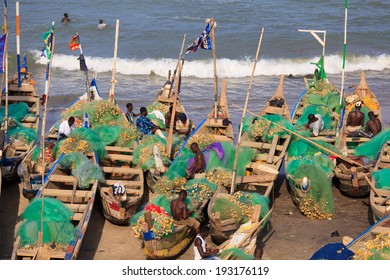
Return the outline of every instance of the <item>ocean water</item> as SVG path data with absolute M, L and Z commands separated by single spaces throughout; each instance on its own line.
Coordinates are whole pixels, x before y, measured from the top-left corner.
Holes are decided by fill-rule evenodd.
M 284 93 L 291 110 L 304 87 L 303 76 L 313 73 L 315 66 L 310 62 L 317 62 L 322 53 L 322 46 L 308 33 L 298 32 L 298 29 L 326 30 L 325 66 L 330 81 L 340 89 L 341 82 L 345 8 L 342 0 L 313 1 L 309 0 L 214 0 L 160 1 L 156 0 L 110 1 L 71 0 L 67 1 L 50 0 L 34 1 L 20 1 L 21 33 L 21 50 L 28 55 L 28 65 L 33 74 L 40 95 L 44 92 L 46 59 L 41 57 L 42 41 L 41 35 L 50 29 L 51 23 L 55 21 L 55 44 L 48 104 L 49 108 L 48 128 L 75 97 L 85 92 L 84 74 L 79 70 L 78 57 L 79 51 L 69 51 L 69 41 L 75 33 L 79 33 L 90 77 L 95 73 L 101 94 L 107 98 L 111 83 L 114 51 L 115 23 L 119 18 L 119 36 L 115 94 L 119 104 L 124 110 L 126 102 L 132 102 L 136 112 L 139 107 L 149 105 L 167 78 L 168 70 L 174 70 L 180 51 L 184 35 L 186 38 L 185 47 L 193 42 L 205 26 L 205 19 L 213 17 L 216 21 L 215 40 L 219 91 L 224 78 L 227 82 L 228 100 L 232 122 L 237 132 L 242 113 L 234 104 L 243 107 L 253 67 L 261 30 L 264 26 L 264 35 L 251 90 L 249 109 L 258 112 L 275 91 L 281 74 L 288 75 L 284 84 Z M 377 96 L 385 113 L 390 108 L 389 93 L 390 83 L 390 19 L 388 15 L 390 2 L 386 0 L 348 1 L 347 44 L 347 57 L 345 69 L 345 93 L 353 92 L 351 86 L 359 82 L 361 71 L 365 71 L 368 85 Z M 181 99 L 189 116 L 197 124 L 211 110 L 214 98 L 214 75 L 212 52 L 207 50 L 200 50 L 184 56 L 185 62 L 182 74 Z M 16 61 L 15 34 L 15 1 L 8 1 L 9 54 L 10 73 L 14 73 Z M 105 30 L 96 29 L 99 19 L 104 19 L 108 26 Z M 65 11 L 73 21 L 66 24 L 60 22 Z M 390 121 L 390 114 L 383 113 L 385 127 Z

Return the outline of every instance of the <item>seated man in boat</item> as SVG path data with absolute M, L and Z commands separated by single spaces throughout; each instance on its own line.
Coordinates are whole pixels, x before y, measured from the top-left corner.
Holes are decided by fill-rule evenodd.
M 311 136 L 318 136 L 321 130 L 323 130 L 324 126 L 324 123 L 320 114 L 309 114 L 308 117 L 308 122 L 305 126 L 306 128 L 311 130 L 312 133 Z
M 186 136 L 190 135 L 192 131 L 192 122 L 190 121 L 188 121 L 187 116 L 185 113 L 181 112 L 182 113 L 179 113 L 178 121 L 176 123 L 176 130 L 178 133 L 179 134 L 183 134 Z
M 216 249 L 208 248 L 207 249 L 206 239 L 210 232 L 210 228 L 206 225 L 201 228 L 201 229 L 199 234 L 195 237 L 194 244 L 194 260 L 219 260 L 219 259 L 215 254 L 219 252 L 219 249 L 215 248 Z
M 366 124 L 365 130 L 361 129 L 357 131 L 353 131 L 349 133 L 349 136 L 356 137 L 364 137 L 371 138 L 378 134 L 381 131 L 382 127 L 380 120 L 375 116 L 374 112 L 370 111 L 368 114 L 369 120 Z
M 364 125 L 364 118 L 365 118 L 364 114 L 360 111 L 362 106 L 362 104 L 360 101 L 355 103 L 355 111 L 350 112 L 348 115 L 347 121 L 346 124 L 346 131 L 347 135 L 349 135 L 354 131 L 358 131 L 362 129 Z
M 64 120 L 60 125 L 58 131 L 57 139 L 60 140 L 67 138 L 71 132 L 75 129 L 74 122 L 75 122 L 75 118 L 72 116 L 67 119 L 69 120 Z
M 194 228 L 194 229 L 197 235 L 199 233 L 200 223 L 195 219 L 190 217 L 190 216 L 194 211 L 188 209 L 185 200 L 187 196 L 187 191 L 185 190 L 180 190 L 178 198 L 171 201 L 170 206 L 170 207 L 174 222 L 174 224 L 179 225 L 186 225 Z M 201 204 L 199 204 L 196 210 L 200 208 Z
M 165 115 L 165 126 L 167 130 L 168 128 L 169 130 L 170 126 L 171 119 L 173 108 L 172 104 L 169 108 L 169 110 Z M 174 125 L 173 130 L 176 131 L 176 123 L 179 119 L 179 114 L 176 110 L 175 114 Z
M 192 179 L 194 178 L 196 174 L 200 174 L 205 172 L 206 164 L 205 160 L 204 155 L 195 141 L 194 143 L 192 143 L 190 147 L 191 151 L 195 154 L 194 158 L 190 159 L 189 165 L 186 170 L 186 172 L 189 178 Z
M 147 117 L 147 110 L 145 107 L 141 107 L 140 110 L 140 115 L 138 119 L 136 120 L 136 124 L 137 128 L 142 134 L 147 135 L 156 134 L 162 138 L 166 138 L 162 132 L 161 133 L 161 128 L 152 123 Z

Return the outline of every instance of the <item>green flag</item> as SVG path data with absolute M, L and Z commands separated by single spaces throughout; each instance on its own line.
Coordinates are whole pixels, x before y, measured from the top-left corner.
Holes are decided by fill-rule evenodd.
M 316 63 L 310 63 L 316 65 L 318 68 L 318 74 L 320 79 L 322 80 L 327 79 L 327 77 L 324 67 L 324 56 L 321 56 L 320 60 Z
M 47 57 L 47 59 L 49 59 L 51 58 L 52 46 L 54 30 L 54 26 L 53 25 L 49 31 L 42 34 L 42 39 L 44 42 L 43 55 Z

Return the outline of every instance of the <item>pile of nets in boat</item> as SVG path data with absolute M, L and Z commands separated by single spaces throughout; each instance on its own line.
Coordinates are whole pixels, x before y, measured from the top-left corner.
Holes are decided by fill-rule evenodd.
M 53 152 L 54 146 L 55 148 L 55 143 L 51 141 L 46 141 L 45 143 L 45 147 L 44 158 L 45 162 L 49 163 L 54 162 L 55 158 Z M 41 146 L 40 144 L 39 146 L 35 146 L 32 153 L 32 161 L 37 162 L 40 156 Z
M 144 135 L 144 136 L 135 149 L 133 155 L 133 164 L 140 165 L 143 170 L 150 170 L 155 168 L 154 152 L 153 151 L 155 145 L 159 149 L 160 153 L 164 166 L 168 166 L 172 163 L 166 152 L 166 148 L 167 140 L 160 137 L 156 135 Z M 173 135 L 172 142 L 172 146 L 171 150 L 175 153 L 180 146 L 181 140 L 177 135 Z
M 8 107 L 8 137 L 13 140 L 17 140 L 25 144 L 29 144 L 36 140 L 37 136 L 37 130 L 35 129 L 24 127 L 21 121 L 22 121 L 28 118 L 34 118 L 34 121 L 38 116 L 29 113 L 29 107 L 26 103 L 22 102 L 11 104 Z M 4 129 L 5 125 L 4 121 L 5 115 L 5 107 L 0 107 L 0 116 L 1 128 Z
M 231 184 L 231 175 L 233 171 L 236 150 L 236 146 L 230 142 L 214 142 L 201 151 L 203 152 L 206 164 L 206 178 L 217 185 L 227 185 Z M 186 148 L 182 148 L 180 155 L 173 162 L 164 176 L 171 180 L 173 180 L 178 177 L 187 177 L 186 169 L 189 168 L 194 160 L 194 154 Z M 257 151 L 254 149 L 246 147 L 240 147 L 237 163 L 237 176 L 241 176 L 245 175 L 247 165 L 256 158 Z
M 382 234 L 378 234 L 375 238 L 368 241 L 355 253 L 354 260 L 390 260 L 390 234 L 388 233 L 384 233 Z
M 99 159 L 103 159 L 106 154 L 105 145 L 102 141 L 97 133 L 91 129 L 83 128 L 77 128 L 73 131 L 70 134 L 67 138 L 58 142 L 53 149 L 53 153 L 57 159 L 61 154 L 67 154 L 73 152 L 91 153 L 95 151 L 97 154 Z
M 43 244 L 48 243 L 54 243 L 65 246 L 64 251 L 70 242 L 75 238 L 76 234 L 75 228 L 71 222 L 71 217 L 73 216 L 73 212 L 67 206 L 57 199 L 46 197 L 44 200 L 44 206 L 43 217 L 41 215 L 42 205 L 42 198 L 37 198 L 33 199 L 21 215 L 22 223 L 18 230 L 18 235 L 20 236 L 21 246 L 27 246 L 34 247 L 38 242 L 38 232 L 42 231 L 43 233 Z M 41 225 L 42 217 L 43 219 L 43 230 L 41 229 Z
M 247 253 L 239 248 L 228 248 L 230 249 L 225 249 L 221 251 L 218 253 L 218 257 L 221 259 L 238 260 L 253 260 L 254 258 L 254 256 L 250 254 Z
M 215 199 L 214 203 L 211 207 L 211 211 L 213 214 L 219 212 L 221 220 L 233 219 L 240 223 L 245 223 L 252 218 L 252 213 L 253 215 L 255 205 L 261 205 L 261 210 L 260 219 L 262 219 L 270 210 L 269 206 L 270 202 L 268 197 L 255 193 L 250 192 L 238 191 L 232 195 L 227 198 L 223 197 L 219 197 Z M 269 215 L 266 221 L 270 219 Z
M 275 135 L 278 135 L 279 137 L 283 137 L 289 134 L 286 130 L 280 127 L 283 127 L 291 131 L 295 131 L 295 127 L 287 120 L 281 115 L 269 114 L 270 115 L 265 115 L 261 117 L 245 117 L 243 124 L 243 133 L 247 131 L 250 140 L 260 142 L 266 142 L 270 143 Z
M 77 152 L 73 152 L 68 154 L 67 154 L 60 160 L 60 164 L 63 169 L 71 170 L 71 174 L 77 178 L 78 182 L 78 188 L 84 189 L 88 189 L 95 180 L 98 180 L 103 183 L 105 179 L 101 170 L 100 167 L 89 160 L 83 153 Z
M 386 168 L 372 172 L 372 178 L 374 178 L 376 188 L 380 189 L 389 190 L 390 190 L 390 170 L 389 168 Z
M 389 140 L 390 140 L 390 129 L 385 129 L 379 133 L 369 141 L 361 144 L 356 148 L 353 155 L 358 156 L 364 156 L 372 160 L 376 160 L 380 152 L 383 145 Z
M 297 206 L 304 215 L 312 219 L 327 219 L 332 217 L 334 210 L 334 204 L 331 179 L 335 165 L 331 157 L 328 152 L 324 151 L 310 143 L 301 139 L 291 143 L 288 149 L 289 161 L 286 167 L 286 173 L 292 188 L 297 188 L 302 196 L 299 201 Z M 335 147 L 323 141 L 314 141 L 318 144 L 337 153 L 337 151 Z M 309 185 L 307 185 L 302 182 L 306 176 Z
M 89 102 L 77 102 L 69 108 L 63 116 L 63 120 L 71 116 L 75 117 L 75 123 L 76 127 L 82 126 L 82 121 L 85 115 L 88 114 L 89 118 L 90 127 L 98 133 L 102 141 L 107 145 L 111 145 L 123 147 L 133 147 L 140 137 L 140 134 L 135 126 L 129 123 L 120 108 L 115 104 L 106 100 L 97 100 Z

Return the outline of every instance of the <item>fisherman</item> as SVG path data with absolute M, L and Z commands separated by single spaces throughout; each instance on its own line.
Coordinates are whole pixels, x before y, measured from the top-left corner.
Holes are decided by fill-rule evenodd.
M 199 234 L 195 237 L 194 244 L 194 259 L 197 260 L 219 260 L 219 259 L 216 255 L 219 251 L 219 249 L 215 248 L 216 249 L 211 248 L 207 248 L 206 239 L 210 232 L 210 228 L 207 225 L 203 226 L 202 227 Z
M 100 19 L 99 21 L 99 25 L 98 23 L 97 28 L 101 30 L 106 28 L 106 23 L 104 23 L 103 19 Z
M 172 104 L 169 108 L 169 110 L 165 115 L 165 125 L 166 129 L 169 129 L 170 125 L 171 119 L 173 108 Z M 175 114 L 174 125 L 173 130 L 176 131 L 176 123 L 179 119 L 179 114 L 176 110 Z
M 71 19 L 69 17 L 68 13 L 64 13 L 64 16 L 61 21 L 62 23 L 66 23 L 71 21 Z
M 71 132 L 75 129 L 74 122 L 75 122 L 75 118 L 72 116 L 67 119 L 69 120 L 64 120 L 60 125 L 58 131 L 57 139 L 60 140 L 67 138 Z
M 133 104 L 131 103 L 127 103 L 126 105 L 127 111 L 125 115 L 126 115 L 126 117 L 130 124 L 135 125 L 135 117 L 137 117 L 141 114 L 140 113 L 136 114 L 133 112 Z
M 308 117 L 308 122 L 305 126 L 306 128 L 311 130 L 312 134 L 312 136 L 318 136 L 320 132 L 321 131 L 322 131 L 324 127 L 324 123 L 320 114 L 309 114 Z
M 145 135 L 147 135 L 156 134 L 162 138 L 166 138 L 162 132 L 161 133 L 161 128 L 152 123 L 147 117 L 147 110 L 145 107 L 141 107 L 140 110 L 140 115 L 136 122 L 137 129 Z
M 170 206 L 174 224 L 179 225 L 186 225 L 192 227 L 195 231 L 197 235 L 199 232 L 200 223 L 195 219 L 190 217 L 190 215 L 195 212 L 194 211 L 188 209 L 185 200 L 187 196 L 187 191 L 185 190 L 180 190 L 178 198 L 171 201 Z M 201 204 L 199 204 L 196 209 L 197 210 L 200 208 Z
M 179 134 L 183 134 L 186 136 L 190 135 L 192 131 L 192 122 L 190 121 L 188 121 L 187 116 L 185 113 L 181 112 L 180 114 L 179 112 L 178 120 L 176 123 L 176 130 L 178 133 Z
M 366 125 L 365 132 L 373 135 L 372 136 L 372 137 L 376 135 L 382 130 L 382 126 L 381 122 L 374 113 L 375 112 L 371 111 L 368 114 L 369 120 Z
M 364 118 L 365 118 L 364 114 L 360 111 L 362 106 L 362 103 L 359 101 L 355 103 L 355 111 L 350 112 L 348 115 L 347 121 L 346 124 L 346 132 L 349 136 L 350 134 L 350 133 L 354 131 L 358 131 L 362 129 L 364 125 Z
M 193 142 L 190 147 L 191 151 L 195 154 L 195 157 L 189 160 L 194 160 L 189 165 L 186 170 L 186 172 L 189 178 L 193 179 L 195 176 L 195 174 L 205 173 L 206 164 L 204 156 L 197 143 Z

